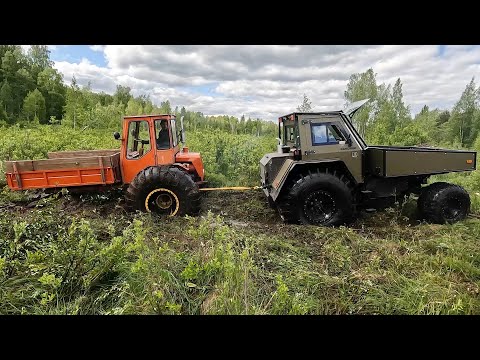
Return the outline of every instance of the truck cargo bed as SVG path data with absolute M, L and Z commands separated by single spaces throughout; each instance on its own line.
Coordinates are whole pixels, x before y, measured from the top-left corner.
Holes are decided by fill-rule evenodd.
M 415 175 L 440 174 L 449 172 L 470 171 L 476 169 L 476 152 L 472 151 L 440 149 L 436 148 L 416 147 L 384 146 L 368 146 L 365 151 L 366 171 L 371 174 L 384 177 L 391 177 Z
M 121 181 L 120 162 L 120 153 L 118 149 L 112 150 L 73 151 L 57 152 L 52 152 L 48 153 L 48 159 L 38 160 L 31 160 L 9 161 L 5 162 L 7 182 L 8 186 L 13 190 L 79 186 L 108 184 L 112 184 Z

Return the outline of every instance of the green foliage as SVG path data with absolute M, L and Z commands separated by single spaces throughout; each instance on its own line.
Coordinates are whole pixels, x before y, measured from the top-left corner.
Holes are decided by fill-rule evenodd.
M 25 119 L 29 122 L 35 119 L 40 120 L 43 124 L 46 120 L 46 115 L 45 100 L 43 96 L 39 90 L 35 89 L 33 92 L 29 92 L 24 100 L 23 109 L 22 113 Z
M 269 210 L 261 193 L 249 194 L 250 200 L 237 209 L 236 204 L 241 198 L 239 194 L 229 196 L 230 201 L 221 207 L 223 216 L 211 211 L 203 212 L 200 217 L 164 218 L 141 213 L 114 212 L 112 203 L 106 203 L 102 211 L 91 211 L 99 205 L 83 203 L 83 211 L 67 196 L 48 201 L 30 211 L 0 211 L 0 314 L 334 314 L 479 314 L 480 244 L 480 224 L 476 218 L 452 225 L 419 224 L 412 226 L 401 217 L 387 212 L 360 220 L 351 228 L 320 228 L 312 226 L 284 226 L 266 219 L 265 214 Z M 213 203 L 221 201 L 220 194 L 210 199 Z M 248 216 L 240 217 L 248 206 Z
M 259 168 L 258 161 L 265 153 L 274 151 L 276 142 L 274 138 L 249 135 L 234 135 L 224 132 L 218 132 L 192 131 L 187 134 L 187 144 L 191 151 L 200 152 L 205 165 L 206 178 L 212 186 L 232 185 L 252 186 L 257 185 L 259 180 Z M 75 130 L 67 125 L 55 126 L 54 132 L 51 125 L 39 125 L 26 128 L 17 125 L 10 127 L 0 127 L 0 141 L 3 145 L 0 149 L 0 184 L 5 182 L 4 160 L 42 159 L 47 157 L 47 153 L 52 151 L 82 150 L 119 148 L 120 143 L 113 138 L 111 130 L 87 128 L 83 130 Z M 115 103 L 107 106 L 113 113 L 117 112 L 117 116 L 108 121 L 115 122 L 119 129 L 121 121 L 120 110 Z M 104 107 L 98 106 L 95 111 L 107 120 L 110 115 L 103 112 Z
M 30 119 L 38 118 L 41 123 L 47 123 L 49 118 L 53 116 L 61 118 L 63 114 L 63 107 L 65 104 L 65 87 L 63 84 L 63 77 L 57 70 L 53 68 L 53 63 L 49 58 L 49 51 L 47 46 L 39 45 L 30 46 L 29 54 L 25 54 L 20 46 L 3 46 L 0 50 L 1 63 L 0 70 L 0 101 L 4 101 L 3 102 L 9 123 L 21 122 L 23 120 L 28 120 L 21 114 L 24 107 L 24 101 L 28 95 L 32 93 L 36 89 L 41 92 L 44 99 L 45 104 L 41 106 L 45 115 L 41 113 L 36 115 L 34 110 L 32 115 L 28 105 L 24 115 Z M 37 94 L 36 102 L 40 101 Z
M 113 97 L 116 103 L 120 103 L 126 106 L 128 102 L 132 97 L 130 93 L 131 89 L 130 87 L 125 87 L 121 85 L 117 85 L 116 91 Z
M 426 105 L 412 122 L 410 111 L 410 107 L 404 103 L 402 85 L 400 78 L 395 82 L 394 86 L 383 84 L 377 85 L 373 69 L 368 69 L 365 73 L 355 74 L 351 76 L 347 85 L 347 89 L 344 94 L 347 104 L 365 98 L 370 98 L 369 102 L 354 115 L 353 122 L 357 129 L 364 137 L 367 143 L 374 145 L 443 146 L 461 148 L 471 148 L 478 137 L 480 129 L 480 109 L 479 104 L 480 92 L 472 79 L 451 111 L 436 109 L 430 110 Z
M 412 224 L 402 215 L 410 206 L 358 221 L 352 228 L 322 228 L 279 224 L 277 214 L 267 207 L 262 193 L 205 195 L 210 209 L 195 218 L 162 218 L 147 214 L 124 214 L 108 196 L 75 199 L 67 194 L 44 199 L 33 209 L 11 205 L 29 203 L 29 192 L 12 192 L 5 188 L 0 195 L 0 314 L 445 314 L 479 314 L 480 259 L 479 252 L 480 224 L 475 218 L 453 225 Z M 112 130 L 120 131 L 122 116 L 144 113 L 172 113 L 172 106 L 166 98 L 158 107 L 145 94 L 134 98 L 129 87 L 118 86 L 115 95 L 92 92 L 89 86 L 80 89 L 74 77 L 67 89 L 63 84 L 61 75 L 52 68 L 47 47 L 35 45 L 26 56 L 18 46 L 0 45 L 0 179 L 5 179 L 3 160 L 46 158 L 49 151 L 119 148 L 119 142 L 113 139 Z M 355 115 L 355 124 L 370 143 L 392 145 L 419 145 L 480 148 L 478 89 L 472 79 L 452 111 L 424 108 L 413 120 L 403 98 L 402 82 L 377 85 L 373 68 L 364 73 L 351 75 L 344 98 L 350 103 L 370 96 L 371 102 Z M 201 152 L 206 171 L 206 179 L 212 186 L 259 185 L 259 158 L 275 149 L 276 124 L 262 120 L 225 115 L 211 116 L 177 107 L 173 112 L 184 119 L 190 151 Z M 431 181 L 448 181 L 464 186 L 471 195 L 473 216 L 480 214 L 480 174 L 476 172 L 432 176 Z M 311 107 L 311 101 L 304 95 L 304 105 Z
M 347 103 L 350 103 L 368 98 L 372 100 L 363 106 L 355 115 L 354 119 L 354 123 L 359 133 L 364 137 L 367 133 L 367 128 L 369 124 L 375 104 L 375 100 L 377 100 L 379 89 L 376 83 L 376 75 L 373 71 L 373 69 L 368 69 L 365 73 L 355 74 L 351 75 L 347 86 L 347 90 L 343 93 Z
M 274 151 L 276 142 L 275 138 L 259 137 L 248 135 L 232 135 L 228 133 L 219 131 L 213 132 L 198 131 L 189 133 L 187 142 L 191 151 L 200 152 L 204 163 L 206 174 L 206 179 L 213 185 L 224 185 L 228 186 L 237 185 L 253 186 L 258 184 L 259 178 L 259 167 L 258 162 L 261 157 L 266 153 Z
M 303 97 L 303 102 L 297 107 L 297 111 L 300 112 L 311 112 L 312 106 L 310 99 L 308 98 L 306 94 L 304 94 Z

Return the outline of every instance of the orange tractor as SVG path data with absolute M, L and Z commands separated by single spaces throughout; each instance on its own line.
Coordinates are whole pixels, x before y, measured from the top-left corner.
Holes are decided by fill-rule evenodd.
M 123 137 L 116 131 L 114 138 L 121 141 L 120 150 L 105 150 L 48 152 L 48 159 L 38 160 L 6 161 L 6 174 L 8 186 L 13 190 L 67 188 L 73 192 L 104 189 L 115 186 L 123 186 L 126 190 L 126 204 L 129 209 L 160 213 L 171 216 L 188 214 L 193 215 L 199 212 L 201 199 L 199 189 L 205 184 L 203 163 L 200 153 L 189 152 L 185 144 L 185 134 L 181 118 L 181 129 L 177 130 L 175 115 L 143 115 L 141 116 L 126 116 L 123 120 Z

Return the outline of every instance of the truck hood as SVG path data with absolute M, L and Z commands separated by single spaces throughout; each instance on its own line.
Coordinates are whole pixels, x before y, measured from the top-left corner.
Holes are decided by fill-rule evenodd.
M 347 106 L 343 111 L 343 113 L 347 115 L 350 118 L 366 103 L 371 99 L 368 98 L 366 99 L 354 102 Z

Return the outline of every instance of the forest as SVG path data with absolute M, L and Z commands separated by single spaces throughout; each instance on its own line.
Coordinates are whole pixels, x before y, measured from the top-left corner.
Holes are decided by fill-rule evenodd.
M 121 130 L 122 117 L 126 115 L 169 113 L 184 117 L 189 149 L 202 153 L 207 179 L 212 186 L 253 186 L 259 184 L 259 160 L 265 153 L 274 151 L 277 143 L 276 119 L 253 119 L 240 115 L 209 116 L 165 99 L 156 105 L 147 95 L 133 96 L 131 88 L 117 84 L 114 94 L 93 92 L 90 84 L 80 87 L 75 78 L 66 79 L 55 69 L 47 46 L 34 45 L 25 53 L 19 45 L 0 45 L 0 184 L 3 189 L 0 195 L 0 314 L 480 314 L 480 260 L 480 176 L 477 172 L 433 176 L 430 181 L 446 180 L 465 187 L 472 198 L 472 214 L 466 221 L 452 225 L 426 224 L 416 220 L 412 202 L 380 214 L 361 216 L 353 226 L 332 229 L 282 224 L 275 211 L 269 208 L 261 192 L 207 194 L 200 217 L 163 220 L 149 214 L 123 212 L 120 206 L 121 193 L 75 197 L 65 192 L 40 199 L 35 192 L 11 192 L 5 184 L 4 160 L 42 159 L 51 151 L 119 148 L 111 133 Z M 480 90 L 473 75 L 451 109 L 432 109 L 425 105 L 419 113 L 412 115 L 410 106 L 404 101 L 402 80 L 398 78 L 393 84 L 378 83 L 373 68 L 350 76 L 343 95 L 345 104 L 366 98 L 371 100 L 354 116 L 354 124 L 369 145 L 411 145 L 480 150 Z M 299 106 L 290 110 L 309 112 L 322 101 L 299 94 Z

